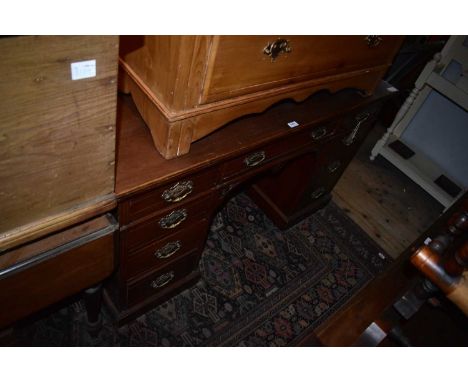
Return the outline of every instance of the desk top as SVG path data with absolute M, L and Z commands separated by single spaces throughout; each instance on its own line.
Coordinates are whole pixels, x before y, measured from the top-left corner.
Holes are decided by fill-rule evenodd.
M 289 100 L 278 103 L 262 113 L 243 117 L 229 123 L 223 128 L 192 144 L 190 153 L 178 158 L 167 160 L 162 157 L 154 147 L 150 133 L 129 95 L 119 95 L 118 104 L 118 137 L 115 193 L 119 198 L 126 197 L 153 186 L 161 185 L 185 174 L 191 173 L 229 158 L 246 153 L 263 144 L 297 133 L 310 126 L 348 113 L 354 109 L 387 97 L 393 93 L 387 83 L 382 81 L 371 96 L 363 97 L 353 90 L 344 90 L 332 95 L 327 92 L 319 92 L 300 103 Z M 287 124 L 294 120 L 300 125 L 292 130 Z

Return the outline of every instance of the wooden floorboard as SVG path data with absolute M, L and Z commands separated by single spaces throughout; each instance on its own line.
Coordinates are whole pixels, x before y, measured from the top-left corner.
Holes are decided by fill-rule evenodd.
M 443 212 L 443 206 L 407 177 L 383 157 L 379 156 L 372 162 L 369 158 L 370 152 L 375 143 L 386 130 L 381 126 L 377 126 L 363 144 L 357 155 L 352 161 L 333 191 L 333 200 L 377 243 L 393 258 L 397 257 Z

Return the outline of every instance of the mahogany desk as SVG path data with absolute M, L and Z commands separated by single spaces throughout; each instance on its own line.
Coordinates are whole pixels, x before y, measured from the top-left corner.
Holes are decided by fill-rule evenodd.
M 347 90 L 331 95 L 326 92 L 318 93 L 300 104 L 291 101 L 278 103 L 263 113 L 241 118 L 197 142 L 193 143 L 189 154 L 170 160 L 164 159 L 154 148 L 150 134 L 129 96 L 120 96 L 118 114 L 118 137 L 116 175 L 117 215 L 119 223 L 119 240 L 116 270 L 106 288 L 106 299 L 120 324 L 169 298 L 197 281 L 199 277 L 198 265 L 212 218 L 225 199 L 241 186 L 247 186 L 249 194 L 273 221 L 281 228 L 288 227 L 322 206 L 330 200 L 330 192 L 338 180 L 376 120 L 383 101 L 396 91 L 383 81 L 371 96 L 364 97 L 354 90 Z

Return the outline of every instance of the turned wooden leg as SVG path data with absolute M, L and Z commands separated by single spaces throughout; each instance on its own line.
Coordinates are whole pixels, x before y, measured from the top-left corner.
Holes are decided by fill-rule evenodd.
M 454 222 L 445 234 L 438 236 L 427 245 L 421 246 L 411 257 L 411 263 L 425 275 L 429 280 L 440 288 L 449 299 L 453 302 L 468 316 L 468 240 L 463 240 L 467 238 L 461 235 L 468 233 L 468 213 L 464 212 L 453 216 Z M 452 245 L 456 243 L 455 247 Z
M 89 333 L 93 336 L 97 336 L 102 326 L 102 318 L 101 314 L 102 300 L 102 284 L 99 284 L 84 291 L 84 299 L 87 312 L 87 324 Z

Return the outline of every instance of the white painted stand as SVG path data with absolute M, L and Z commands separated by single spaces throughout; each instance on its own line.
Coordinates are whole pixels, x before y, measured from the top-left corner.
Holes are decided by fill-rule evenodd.
M 447 208 L 460 196 L 466 191 L 466 187 L 450 178 L 444 171 L 439 164 L 434 162 L 419 151 L 417 146 L 405 143 L 403 134 L 410 125 L 414 117 L 424 103 L 431 92 L 435 90 L 466 111 L 468 110 L 468 79 L 466 75 L 468 67 L 468 39 L 464 36 L 452 36 L 446 44 L 441 53 L 436 54 L 433 60 L 428 63 L 416 81 L 414 88 L 398 112 L 392 124 L 371 151 L 370 159 L 374 160 L 379 154 L 383 156 Z M 434 182 L 440 175 L 444 175 L 459 186 L 463 190 L 455 198 L 449 195 Z M 410 158 L 404 159 L 388 146 L 395 140 L 399 140 L 411 148 L 416 154 Z M 455 80 L 449 81 L 443 74 L 446 68 L 454 61 L 462 65 L 461 75 Z M 468 162 L 466 168 L 466 179 L 468 179 Z M 468 142 L 462 142 L 466 146 L 468 151 Z

